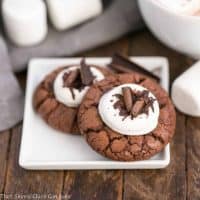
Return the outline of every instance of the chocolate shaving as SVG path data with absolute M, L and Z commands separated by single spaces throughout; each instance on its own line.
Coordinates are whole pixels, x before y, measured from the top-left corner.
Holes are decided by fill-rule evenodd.
M 131 116 L 131 120 L 141 114 L 145 114 L 148 115 L 149 113 L 149 109 L 151 108 L 154 113 L 154 109 L 153 104 L 155 100 L 154 98 L 150 97 L 149 96 L 149 91 L 146 90 L 142 91 L 135 91 L 133 90 L 129 87 L 125 87 L 123 88 L 122 89 L 122 94 L 124 95 L 118 94 L 112 95 L 114 96 L 118 99 L 113 105 L 115 109 L 119 109 L 119 115 L 124 117 L 123 119 L 123 121 L 126 117 Z
M 75 94 L 73 88 L 69 87 L 69 89 L 71 93 L 73 99 L 75 99 Z
M 85 63 L 85 59 L 82 59 L 81 62 L 81 67 L 80 71 L 82 84 L 84 84 L 86 86 L 91 85 L 95 77 L 93 75 L 90 69 L 90 66 Z
M 108 66 L 116 71 L 116 72 L 123 73 L 137 72 L 148 76 L 154 79 L 158 82 L 160 82 L 160 78 L 154 74 L 147 70 L 142 66 L 136 63 L 131 61 L 127 58 L 123 56 L 118 54 L 114 54 L 112 58 L 112 61 Z
M 119 100 L 115 102 L 113 106 L 115 109 L 119 109 L 119 115 L 124 117 L 123 120 L 128 116 L 129 116 L 129 112 L 127 111 L 123 100 L 123 96 L 119 94 L 117 94 L 113 96 L 117 96 L 115 97 L 119 99 Z

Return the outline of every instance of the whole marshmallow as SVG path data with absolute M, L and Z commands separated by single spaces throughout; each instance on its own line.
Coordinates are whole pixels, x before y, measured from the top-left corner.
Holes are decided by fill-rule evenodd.
M 77 89 L 73 88 L 73 92 L 75 96 L 75 98 L 73 98 L 71 90 L 67 87 L 63 87 L 64 83 L 63 78 L 64 74 L 77 69 L 81 67 L 79 66 L 73 66 L 62 71 L 58 74 L 54 82 L 54 94 L 57 100 L 63 104 L 69 107 L 78 107 L 80 104 L 83 98 L 87 92 L 89 88 L 89 86 L 84 87 L 81 91 Z M 90 68 L 93 75 L 95 77 L 94 82 L 97 81 L 104 79 L 104 75 L 97 69 L 93 67 Z
M 153 104 L 154 111 L 153 112 L 151 108 L 149 108 L 149 114 L 141 114 L 136 117 L 132 119 L 131 120 L 131 116 L 129 116 L 124 119 L 123 120 L 124 117 L 119 115 L 119 109 L 114 109 L 114 105 L 118 99 L 116 98 L 116 94 L 122 94 L 122 88 L 125 87 L 129 87 L 133 90 L 140 91 L 148 90 L 147 89 L 139 85 L 135 84 L 124 84 L 114 88 L 106 93 L 102 96 L 99 103 L 98 110 L 102 120 L 103 120 L 105 124 L 113 130 L 116 131 L 121 134 L 126 135 L 130 135 L 135 136 L 140 135 L 144 135 L 149 133 L 157 127 L 159 115 L 159 105 L 157 100 L 155 100 Z M 156 99 L 156 98 L 150 91 L 149 93 L 149 97 Z
M 193 15 L 199 11 L 200 9 L 200 0 L 157 0 L 159 1 L 163 4 L 162 5 L 171 10 L 174 12 L 181 14 L 189 15 Z
M 50 19 L 52 23 L 57 30 L 62 30 L 70 28 L 98 15 L 102 12 L 102 4 L 101 0 L 50 0 L 46 0 L 50 17 Z
M 4 0 L 3 2 L 2 9 L 3 19 L 5 27 L 7 33 L 9 38 L 17 45 L 22 46 L 26 46 L 38 44 L 40 42 L 44 39 L 47 33 L 47 16 L 46 7 L 43 1 L 41 0 Z
M 177 109 L 186 114 L 199 117 L 200 115 L 200 61 L 199 61 L 181 75 L 173 82 L 172 87 L 172 99 Z

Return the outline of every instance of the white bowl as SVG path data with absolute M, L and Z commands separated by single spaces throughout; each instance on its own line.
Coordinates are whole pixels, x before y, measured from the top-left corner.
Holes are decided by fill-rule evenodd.
M 164 7 L 156 0 L 138 0 L 139 7 L 142 15 L 147 25 L 156 37 L 165 44 L 173 49 L 191 56 L 194 58 L 200 58 L 200 17 L 194 16 L 189 16 L 178 14 Z

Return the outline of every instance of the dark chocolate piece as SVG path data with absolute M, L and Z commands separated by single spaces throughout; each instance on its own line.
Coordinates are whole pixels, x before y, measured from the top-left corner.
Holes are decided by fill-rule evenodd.
M 111 63 L 107 66 L 112 69 L 117 73 L 133 73 L 133 70 L 131 69 L 129 69 L 121 65 L 115 64 L 116 63 Z
M 132 110 L 131 109 L 133 105 L 133 101 L 131 88 L 129 87 L 125 87 L 123 88 L 122 89 L 123 97 L 126 108 L 128 112 Z
M 137 117 L 141 112 L 145 104 L 144 100 L 139 100 L 137 101 L 136 101 L 131 110 L 131 113 L 132 117 Z
M 86 86 L 91 85 L 95 77 L 93 75 L 90 69 L 90 65 L 89 67 L 85 62 L 85 59 L 82 59 L 81 62 L 81 66 L 80 71 L 82 84 Z
M 129 60 L 129 59 L 123 56 L 118 54 L 114 54 L 112 58 L 112 61 L 110 65 L 108 66 L 110 67 L 118 72 L 123 73 L 127 73 L 132 72 L 134 71 L 148 76 L 154 79 L 159 82 L 160 82 L 160 78 L 149 71 L 145 69 L 145 68 L 138 64 Z

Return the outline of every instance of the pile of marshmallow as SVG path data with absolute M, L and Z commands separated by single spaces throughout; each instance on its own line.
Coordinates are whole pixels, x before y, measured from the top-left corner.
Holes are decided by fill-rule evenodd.
M 58 30 L 64 30 L 68 29 L 85 21 L 98 15 L 102 12 L 102 4 L 101 0 L 46 0 L 45 2 L 42 0 L 3 0 L 2 9 L 3 20 L 6 32 L 11 41 L 17 45 L 21 46 L 25 46 L 34 45 L 40 43 L 46 36 L 48 31 L 47 16 L 47 9 L 49 16 L 50 20 L 54 27 Z

